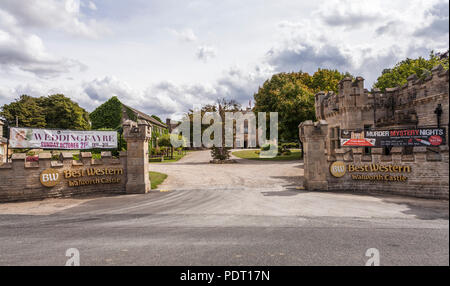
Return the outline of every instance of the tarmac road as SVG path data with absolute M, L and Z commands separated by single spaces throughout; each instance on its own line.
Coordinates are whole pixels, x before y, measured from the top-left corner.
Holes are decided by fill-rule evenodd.
M 225 165 L 209 165 L 209 151 L 192 153 L 177 163 L 151 164 L 151 169 L 169 174 L 168 180 L 161 186 L 162 190 L 143 195 L 129 195 L 95 198 L 62 199 L 0 205 L 0 265 L 64 265 L 67 259 L 65 255 L 68 248 L 78 248 L 81 265 L 364 265 L 368 258 L 365 254 L 368 248 L 378 248 L 380 255 L 380 265 L 449 265 L 449 241 L 448 202 L 385 196 L 368 196 L 359 194 L 311 192 L 296 189 L 301 183 L 302 162 L 260 162 L 239 160 L 237 164 Z

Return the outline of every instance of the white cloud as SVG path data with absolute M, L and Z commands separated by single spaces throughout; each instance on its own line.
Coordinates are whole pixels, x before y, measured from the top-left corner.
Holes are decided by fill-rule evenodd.
M 312 73 L 319 68 L 335 68 L 365 77 L 368 89 L 384 69 L 407 57 L 427 56 L 430 50 L 448 50 L 448 2 L 440 0 L 424 1 L 417 0 L 405 1 L 336 1 L 327 3 L 294 1 L 280 5 L 278 1 L 269 1 L 263 6 L 252 3 L 227 1 L 214 4 L 196 1 L 195 5 L 186 2 L 129 0 L 132 2 L 85 0 L 78 1 L 50 0 L 34 1 L 32 6 L 25 0 L 0 0 L 0 101 L 22 92 L 29 92 L 35 95 L 61 92 L 78 101 L 81 106 L 91 110 L 115 94 L 125 103 L 147 113 L 174 118 L 190 109 L 194 103 L 211 103 L 224 96 L 246 105 L 261 84 L 274 73 L 303 70 Z M 90 65 L 86 73 L 75 73 L 84 67 L 76 58 Z M 115 34 L 102 36 L 107 32 L 104 22 Z M 64 73 L 64 77 L 48 79 Z M 30 76 L 25 70 L 39 77 Z M 182 44 L 174 42 L 174 38 L 178 39 Z M 114 73 L 117 77 L 105 76 Z
M 14 16 L 7 12 L 0 9 L 0 67 L 7 69 L 12 69 L 17 68 L 23 71 L 30 72 L 42 78 L 49 78 L 57 76 L 62 73 L 69 72 L 72 68 L 84 70 L 86 66 L 75 60 L 71 59 L 55 57 L 48 53 L 40 37 L 34 34 L 27 32 L 17 25 L 18 21 Z
M 97 38 L 101 35 L 109 32 L 106 26 L 98 22 L 94 19 L 88 19 L 80 12 L 80 0 L 70 0 L 60 1 L 56 0 L 34 1 L 31 3 L 27 0 L 2 0 L 0 8 L 14 16 L 17 21 L 17 25 L 21 27 L 33 28 L 37 28 L 41 27 L 59 30 L 72 35 L 76 35 L 91 38 Z
M 88 7 L 88 8 L 95 11 L 96 9 L 97 11 L 97 7 L 94 2 L 90 1 L 89 0 Z
M 169 29 L 170 32 L 177 37 L 180 41 L 189 42 L 195 42 L 197 39 L 197 37 L 192 29 L 188 28 L 184 28 L 186 29 L 177 30 L 173 29 Z
M 217 50 L 215 47 L 207 45 L 201 45 L 203 46 L 199 46 L 197 49 L 196 55 L 198 59 L 205 61 L 205 62 L 217 56 Z

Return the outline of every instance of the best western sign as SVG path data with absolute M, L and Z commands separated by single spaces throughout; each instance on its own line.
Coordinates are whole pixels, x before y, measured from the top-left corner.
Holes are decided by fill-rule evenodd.
M 330 172 L 334 177 L 338 178 L 342 177 L 348 172 L 353 180 L 385 181 L 392 182 L 405 182 L 407 179 L 406 174 L 411 172 L 411 166 L 406 166 L 389 164 L 385 165 L 381 164 L 362 164 L 358 165 L 352 164 L 345 165 L 345 163 L 341 161 L 335 161 L 330 166 Z
M 41 184 L 47 187 L 52 187 L 58 184 L 62 177 L 67 181 L 69 187 L 75 187 L 88 185 L 101 184 L 112 184 L 121 182 L 121 175 L 123 175 L 123 168 L 98 168 L 76 169 L 68 169 L 60 171 L 50 168 L 45 170 L 41 172 L 40 176 L 40 180 Z

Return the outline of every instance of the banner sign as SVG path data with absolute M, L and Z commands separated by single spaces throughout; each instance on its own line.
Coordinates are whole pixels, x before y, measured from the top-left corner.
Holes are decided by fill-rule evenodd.
M 347 130 L 341 130 L 341 146 L 354 147 L 359 147 L 363 146 L 372 147 L 392 147 L 415 146 L 438 146 L 446 144 L 446 128 L 418 128 L 416 129 L 376 130 L 353 131 Z
M 363 131 L 359 131 L 341 130 L 341 139 L 340 139 L 342 148 L 343 147 L 375 147 L 376 141 L 376 139 L 366 139 Z
M 110 149 L 117 148 L 117 131 L 84 131 L 62 130 L 27 128 L 21 128 L 11 127 L 10 131 L 9 148 L 27 148 L 50 149 L 90 149 L 95 148 Z

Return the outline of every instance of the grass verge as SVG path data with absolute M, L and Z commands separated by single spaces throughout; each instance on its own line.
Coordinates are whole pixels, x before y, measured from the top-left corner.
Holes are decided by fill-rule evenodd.
M 189 151 L 188 150 L 186 154 L 184 152 L 181 154 L 176 153 L 178 152 L 174 152 L 174 155 L 172 159 L 168 159 L 164 158 L 164 161 L 160 162 L 162 161 L 150 161 L 148 162 L 152 164 L 155 163 L 166 163 L 175 162 L 179 160 L 184 157 L 187 153 L 189 153 Z
M 240 158 L 253 160 L 268 161 L 283 161 L 296 160 L 300 160 L 301 156 L 301 150 L 297 149 L 291 149 L 291 154 L 289 155 L 283 155 L 277 156 L 273 158 L 260 158 L 258 153 L 257 155 L 256 151 L 258 150 L 243 150 L 232 152 L 233 155 Z
M 150 179 L 151 183 L 151 189 L 156 189 L 158 185 L 162 183 L 167 177 L 167 174 L 165 174 L 157 172 L 150 171 L 149 174 Z

